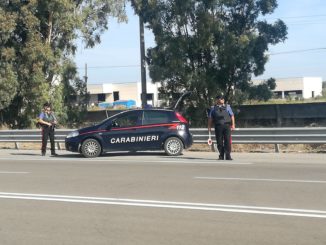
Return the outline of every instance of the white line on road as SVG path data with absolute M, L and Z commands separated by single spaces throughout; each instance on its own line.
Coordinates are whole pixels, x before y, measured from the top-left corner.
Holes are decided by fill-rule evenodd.
M 326 211 L 320 210 L 295 209 L 251 206 L 230 205 L 218 204 L 197 203 L 183 202 L 158 201 L 154 200 L 144 200 L 130 199 L 112 198 L 92 197 L 57 195 L 36 194 L 16 193 L 12 193 L 0 192 L 0 198 L 7 199 L 35 200 L 40 201 L 49 201 L 62 202 L 77 203 L 98 204 L 109 205 L 132 206 L 142 207 L 161 208 L 186 209 L 191 210 L 211 211 L 226 212 L 238 213 L 271 215 L 288 216 L 300 217 L 317 218 L 321 218 L 326 219 Z
M 29 174 L 29 172 L 18 172 L 4 171 L 0 171 L 0 174 Z
M 195 179 L 214 180 L 226 180 L 245 181 L 251 181 L 270 182 L 283 182 L 302 183 L 313 183 L 322 184 L 326 184 L 326 181 L 320 180 L 300 180 L 282 179 L 265 179 L 247 178 L 229 178 L 211 177 L 194 177 Z
M 250 165 L 253 163 L 237 162 L 233 162 L 227 161 L 229 162 L 223 161 L 225 162 L 214 160 L 215 159 L 210 160 L 192 159 L 189 160 L 187 159 L 180 158 L 180 160 L 171 159 L 169 160 L 146 160 L 142 159 L 136 160 L 135 158 L 117 159 L 110 159 L 110 157 L 103 159 L 99 158 L 95 159 L 77 158 L 71 158 L 51 157 L 42 157 L 38 158 L 27 158 L 23 159 L 11 158 L 0 158 L 0 160 L 17 161 L 43 161 L 41 162 L 48 161 L 65 161 L 74 162 L 74 161 L 79 163 L 84 162 L 93 162 L 91 163 L 99 162 L 105 162 L 109 163 L 120 162 L 133 163 L 131 162 L 146 163 L 170 163 L 174 164 L 176 163 L 180 163 L 193 164 L 191 163 L 200 164 L 215 164 L 236 165 Z

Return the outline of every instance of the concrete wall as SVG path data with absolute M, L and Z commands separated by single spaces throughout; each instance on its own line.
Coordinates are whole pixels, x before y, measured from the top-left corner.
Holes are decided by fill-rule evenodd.
M 147 82 L 146 88 L 147 92 L 147 94 L 153 94 L 153 100 L 155 101 L 148 101 L 148 104 L 150 104 L 154 106 L 154 107 L 158 107 L 159 106 L 158 99 L 158 89 L 160 86 L 160 84 L 154 84 L 150 82 Z M 139 108 L 141 105 L 141 97 L 140 97 L 142 90 L 141 82 L 140 81 L 137 85 L 137 89 L 139 96 L 139 100 L 135 102 Z
M 303 79 L 304 91 L 303 96 L 304 98 L 308 98 L 320 96 L 322 95 L 322 78 L 316 77 L 306 77 Z M 314 94 L 314 96 L 311 95 Z
M 259 105 L 245 105 L 234 108 L 237 124 L 244 125 L 248 127 L 253 126 L 267 126 L 265 125 L 274 126 L 308 126 L 312 124 L 316 124 L 322 126 L 326 126 L 326 102 L 319 103 L 288 104 Z
M 87 84 L 87 91 L 91 92 L 89 93 L 92 94 L 98 94 L 103 93 L 103 85 L 101 84 Z
M 304 86 L 303 82 L 304 78 L 285 78 L 281 79 L 276 79 L 276 86 L 275 91 L 286 91 L 303 90 L 304 88 Z
M 133 100 L 137 102 L 137 100 L 139 100 L 137 93 L 137 83 L 121 83 L 117 84 L 112 84 L 112 88 L 114 92 L 115 91 L 119 92 L 119 99 L 122 100 Z M 112 96 L 112 101 L 109 102 L 113 102 L 113 98 Z
M 232 107 L 235 114 L 236 122 L 237 127 L 293 127 L 316 126 L 326 126 L 326 102 L 322 103 L 291 104 L 258 105 L 246 105 L 238 107 Z M 119 110 L 109 110 L 107 111 L 103 110 L 101 111 L 91 111 L 87 113 L 85 124 L 90 124 L 102 121 L 106 118 L 122 111 Z M 203 118 L 201 127 L 207 127 L 207 118 Z

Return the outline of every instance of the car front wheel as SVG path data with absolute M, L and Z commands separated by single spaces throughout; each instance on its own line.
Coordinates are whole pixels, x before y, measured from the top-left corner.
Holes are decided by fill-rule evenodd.
M 93 139 L 87 139 L 82 143 L 81 150 L 83 156 L 87 158 L 91 158 L 98 157 L 101 153 L 102 150 L 101 147 L 100 143 L 97 140 Z
M 183 144 L 181 140 L 179 138 L 175 137 L 171 137 L 166 140 L 164 144 L 164 149 L 167 155 L 172 156 L 176 156 L 181 154 L 183 150 Z

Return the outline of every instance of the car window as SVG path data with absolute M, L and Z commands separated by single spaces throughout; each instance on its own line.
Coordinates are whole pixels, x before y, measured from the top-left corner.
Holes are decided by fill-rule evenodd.
M 152 124 L 169 123 L 170 121 L 170 117 L 168 112 L 164 111 L 144 111 L 144 119 L 143 124 L 145 125 Z
M 136 126 L 141 124 L 141 114 L 139 111 L 135 111 L 133 112 L 129 112 L 122 115 L 112 121 L 112 127 L 117 128 L 117 127 L 120 128 L 131 127 Z

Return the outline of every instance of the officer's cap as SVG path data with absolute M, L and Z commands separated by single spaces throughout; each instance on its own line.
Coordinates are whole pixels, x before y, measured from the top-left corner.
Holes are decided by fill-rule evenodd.
M 219 94 L 214 98 L 219 99 L 224 99 L 224 98 L 223 94 Z

